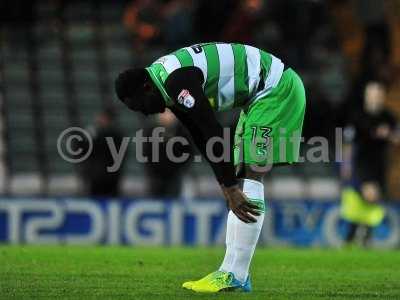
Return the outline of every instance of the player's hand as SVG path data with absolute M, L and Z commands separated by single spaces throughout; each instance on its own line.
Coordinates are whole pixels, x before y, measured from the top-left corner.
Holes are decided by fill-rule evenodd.
M 250 202 L 248 200 L 244 193 L 236 186 L 230 187 L 226 187 L 222 186 L 222 190 L 223 192 L 229 208 L 240 220 L 246 223 L 253 223 L 258 221 L 253 217 L 261 214 L 257 211 L 258 207 Z

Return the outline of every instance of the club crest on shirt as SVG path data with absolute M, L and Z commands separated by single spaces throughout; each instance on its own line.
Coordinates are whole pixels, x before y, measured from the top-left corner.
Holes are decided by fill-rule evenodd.
M 178 96 L 178 103 L 183 105 L 188 108 L 192 108 L 194 106 L 195 102 L 195 100 L 191 95 L 188 90 L 184 89 L 183 89 Z

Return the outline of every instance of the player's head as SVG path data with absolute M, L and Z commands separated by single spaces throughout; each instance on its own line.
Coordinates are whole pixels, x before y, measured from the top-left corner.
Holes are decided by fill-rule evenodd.
M 121 72 L 115 82 L 115 90 L 118 97 L 124 104 L 132 110 L 141 112 L 146 115 L 157 113 L 164 112 L 166 105 L 160 93 L 151 79 L 147 71 L 143 68 L 134 68 Z
M 383 109 L 386 95 L 386 91 L 385 87 L 382 83 L 374 81 L 370 81 L 372 82 L 367 83 L 365 87 L 364 94 L 364 109 L 369 113 L 374 114 L 378 113 Z

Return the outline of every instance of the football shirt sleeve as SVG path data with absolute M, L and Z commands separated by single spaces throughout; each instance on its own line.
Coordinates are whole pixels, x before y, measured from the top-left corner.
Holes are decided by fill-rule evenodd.
M 197 67 L 180 68 L 171 74 L 166 81 L 166 90 L 173 100 L 175 104 L 170 108 L 189 131 L 196 145 L 203 156 L 210 164 L 219 183 L 228 187 L 237 184 L 234 168 L 232 161 L 232 154 L 229 140 L 223 143 L 219 142 L 214 143 L 213 147 L 209 147 L 213 154 L 213 158 L 222 158 L 220 159 L 211 159 L 207 153 L 207 143 L 210 139 L 216 137 L 221 142 L 224 137 L 222 127 L 216 118 L 214 113 L 203 91 L 202 86 L 203 77 L 201 72 Z M 229 147 L 229 157 L 223 157 L 225 148 L 223 147 Z

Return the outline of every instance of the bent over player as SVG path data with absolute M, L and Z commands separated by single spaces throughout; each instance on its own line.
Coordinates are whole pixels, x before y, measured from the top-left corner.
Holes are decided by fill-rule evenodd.
M 133 111 L 140 111 L 146 115 L 164 112 L 167 107 L 171 110 L 190 132 L 197 147 L 210 164 L 220 185 L 230 210 L 227 218 L 226 241 L 226 251 L 224 259 L 218 270 L 197 281 L 184 282 L 183 287 L 197 292 L 240 291 L 251 292 L 249 267 L 262 227 L 265 211 L 263 178 L 266 172 L 265 166 L 298 162 L 301 131 L 305 112 L 305 93 L 303 84 L 299 76 L 291 68 L 287 68 L 281 60 L 262 50 L 248 45 L 224 43 L 203 43 L 180 49 L 157 60 L 148 67 L 129 69 L 119 75 L 116 81 L 116 92 L 120 100 Z M 223 129 L 214 115 L 214 111 L 226 111 L 238 107 L 243 108 L 235 131 L 234 162 L 228 159 L 217 162 L 207 157 L 207 142 L 210 138 L 217 137 L 223 138 Z M 223 145 L 217 142 L 212 149 L 216 158 L 223 154 Z M 242 189 L 238 186 L 241 177 Z

